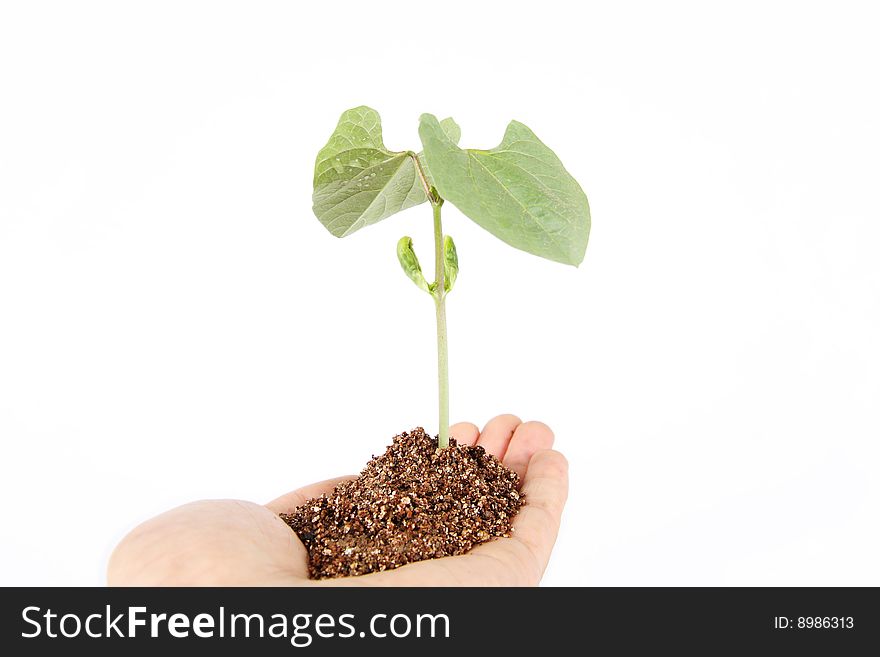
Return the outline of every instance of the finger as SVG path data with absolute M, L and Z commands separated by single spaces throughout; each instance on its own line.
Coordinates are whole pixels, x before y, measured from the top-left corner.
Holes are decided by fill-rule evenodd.
M 509 443 L 517 426 L 522 422 L 517 416 L 510 414 L 504 414 L 491 419 L 485 426 L 480 434 L 476 444 L 485 448 L 487 452 L 495 456 L 500 459 L 503 459 Z
M 527 554 L 523 554 L 520 559 L 531 557 L 532 565 L 537 568 L 538 580 L 545 569 L 557 537 L 562 513 L 568 494 L 568 462 L 562 454 L 553 450 L 542 450 L 535 453 L 530 460 L 524 477 L 523 492 L 525 496 L 525 504 L 514 519 L 510 546 L 523 546 Z M 480 547 L 489 550 L 502 541 L 497 541 Z
M 520 584 L 537 585 L 545 570 L 558 533 L 562 512 L 568 493 L 568 462 L 561 453 L 551 450 L 543 450 L 533 454 L 526 471 L 523 488 L 526 503 L 520 510 L 514 520 L 510 539 L 500 539 L 478 546 L 470 554 L 490 557 L 502 564 L 515 576 Z
M 452 425 L 449 429 L 449 435 L 455 438 L 459 445 L 475 445 L 480 434 L 479 429 L 475 424 L 467 422 L 462 422 Z
M 300 506 L 310 499 L 317 497 L 325 493 L 330 493 L 339 483 L 356 478 L 354 475 L 350 475 L 327 480 L 309 485 L 283 495 L 265 505 L 267 508 L 276 513 L 291 513 L 296 507 Z
M 522 481 L 526 473 L 527 467 L 533 455 L 539 451 L 552 449 L 554 439 L 554 435 L 550 427 L 539 421 L 529 421 L 519 425 L 515 430 L 503 459 L 504 465 L 515 472 Z

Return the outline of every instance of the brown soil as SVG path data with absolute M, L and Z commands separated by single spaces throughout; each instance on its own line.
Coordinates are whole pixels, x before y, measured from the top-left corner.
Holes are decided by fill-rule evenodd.
M 396 568 L 414 561 L 461 554 L 494 537 L 509 536 L 512 519 L 524 502 L 517 476 L 479 446 L 458 446 L 451 437 L 449 449 L 437 450 L 437 441 L 419 428 L 397 435 L 384 454 L 371 460 L 358 478 L 338 485 L 330 494 L 310 500 L 290 514 L 281 514 L 282 519 L 295 531 L 308 550 L 310 577 L 316 579 L 357 575 Z

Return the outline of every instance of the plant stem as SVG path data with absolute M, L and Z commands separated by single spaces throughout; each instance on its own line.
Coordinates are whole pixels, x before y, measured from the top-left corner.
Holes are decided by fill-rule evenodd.
M 438 366 L 439 412 L 439 423 L 438 448 L 446 448 L 449 444 L 449 387 L 447 331 L 445 304 L 445 281 L 442 226 L 441 221 L 441 214 L 442 198 L 435 203 L 432 198 L 434 225 L 435 253 L 435 280 L 432 294 L 435 302 L 437 331 Z
M 413 161 L 416 171 L 426 195 L 428 199 L 433 205 L 442 201 L 432 189 L 425 174 L 420 160 L 417 154 L 409 151 L 409 154 Z

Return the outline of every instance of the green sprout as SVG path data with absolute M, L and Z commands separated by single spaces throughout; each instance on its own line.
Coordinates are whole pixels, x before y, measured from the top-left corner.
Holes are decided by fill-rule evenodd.
M 459 148 L 460 128 L 450 117 L 440 121 L 430 113 L 421 115 L 419 130 L 423 151 L 389 151 L 383 143 L 380 118 L 376 110 L 363 106 L 344 111 L 333 134 L 316 158 L 313 186 L 313 211 L 322 224 L 336 237 L 344 237 L 401 211 L 426 202 L 432 206 L 434 233 L 434 282 L 427 282 L 409 236 L 402 237 L 397 244 L 398 260 L 407 276 L 434 299 L 437 333 L 439 409 L 438 447 L 445 448 L 449 443 L 449 380 L 445 297 L 452 289 L 458 274 L 458 257 L 452 237 L 443 233 L 440 213 L 445 200 L 453 204 L 466 216 L 510 246 L 547 259 L 576 266 L 583 260 L 590 232 L 590 211 L 586 195 L 553 152 L 524 124 L 511 120 L 499 146 L 488 150 Z

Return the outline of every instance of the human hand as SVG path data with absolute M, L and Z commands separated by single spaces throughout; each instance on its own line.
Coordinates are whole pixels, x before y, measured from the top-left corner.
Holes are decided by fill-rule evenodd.
M 321 580 L 309 580 L 306 549 L 292 530 L 277 516 L 329 491 L 349 476 L 313 484 L 284 495 L 264 506 L 241 500 L 205 500 L 184 505 L 147 521 L 128 534 L 115 549 L 108 566 L 108 584 L 116 586 L 520 586 L 538 585 L 555 541 L 568 490 L 568 465 L 561 453 L 552 450 L 553 432 L 541 422 L 523 422 L 514 415 L 501 415 L 489 421 L 481 433 L 472 423 L 458 423 L 449 429 L 460 444 L 480 445 L 520 476 L 526 502 L 514 519 L 512 536 L 483 543 L 466 554 L 411 563 L 396 569 L 361 576 Z

